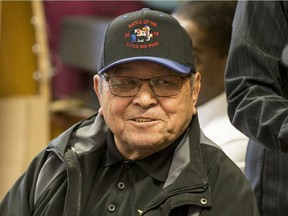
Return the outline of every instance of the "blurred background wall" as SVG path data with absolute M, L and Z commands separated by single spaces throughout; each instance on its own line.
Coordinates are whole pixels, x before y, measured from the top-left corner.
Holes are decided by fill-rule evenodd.
M 42 149 L 46 146 L 50 136 L 49 119 L 50 86 L 49 80 L 45 78 L 50 61 L 47 54 L 48 50 L 47 43 L 45 43 L 45 19 L 40 2 L 19 1 L 19 2 L 1 1 L 0 4 L 0 100 L 0 183 L 0 199 L 8 189 L 27 167 L 33 157 Z M 35 76 L 40 75 L 40 70 L 43 77 L 39 79 Z

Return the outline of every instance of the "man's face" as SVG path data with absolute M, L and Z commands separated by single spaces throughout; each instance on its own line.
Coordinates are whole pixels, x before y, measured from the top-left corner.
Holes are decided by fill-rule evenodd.
M 196 114 L 196 103 L 200 86 L 200 75 L 196 72 L 193 91 L 190 78 L 183 79 L 183 85 L 180 93 L 176 95 L 168 97 L 160 97 L 155 95 L 151 89 L 148 81 L 142 81 L 140 90 L 135 97 L 121 97 L 113 95 L 109 90 L 109 86 L 106 80 L 102 80 L 102 90 L 99 89 L 99 77 L 97 74 L 94 79 L 94 88 L 99 99 L 105 121 L 115 136 L 115 142 L 118 149 L 126 159 L 135 159 L 142 158 L 161 150 L 169 145 L 185 131 L 191 121 L 193 114 Z M 180 74 L 155 63 L 143 61 L 139 61 L 122 64 L 112 71 L 107 72 L 111 76 L 122 76 L 135 77 L 144 79 L 162 76 L 167 76 L 172 75 L 181 76 Z
M 193 41 L 193 49 L 196 68 L 201 74 L 202 89 L 198 101 L 198 106 L 217 96 L 222 93 L 223 93 L 224 89 L 224 73 L 226 61 L 226 56 L 220 56 L 216 49 L 212 47 L 211 43 L 212 39 L 210 39 L 208 35 L 203 31 L 201 29 L 196 23 L 191 21 L 182 19 L 176 16 L 177 19 L 185 29 L 186 29 Z

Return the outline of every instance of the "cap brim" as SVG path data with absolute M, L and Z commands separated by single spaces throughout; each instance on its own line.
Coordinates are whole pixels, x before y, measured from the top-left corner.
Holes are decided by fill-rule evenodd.
M 156 63 L 158 63 L 171 69 L 183 74 L 189 74 L 195 72 L 195 69 L 184 65 L 168 59 L 158 57 L 142 56 L 137 56 L 139 57 L 134 57 L 123 59 L 120 60 L 112 63 L 113 64 L 108 65 L 100 70 L 99 69 L 98 74 L 102 74 L 109 69 L 117 65 L 129 62 L 138 61 L 150 61 Z

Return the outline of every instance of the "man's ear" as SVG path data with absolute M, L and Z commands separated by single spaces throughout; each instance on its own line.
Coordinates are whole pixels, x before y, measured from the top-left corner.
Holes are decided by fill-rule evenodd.
M 194 76 L 193 91 L 193 114 L 196 115 L 197 111 L 196 105 L 197 107 L 197 102 L 199 95 L 201 87 L 201 76 L 200 72 L 196 72 Z
M 100 84 L 101 80 L 100 82 L 100 77 L 99 75 L 95 75 L 93 78 L 94 86 L 94 90 L 98 98 L 98 100 L 100 104 L 100 107 L 102 102 L 102 100 L 101 102 L 102 97 L 100 85 L 102 84 Z

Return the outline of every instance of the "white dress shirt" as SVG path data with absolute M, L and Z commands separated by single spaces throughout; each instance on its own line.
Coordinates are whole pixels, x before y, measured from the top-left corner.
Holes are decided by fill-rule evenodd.
M 197 107 L 199 117 L 200 125 L 205 135 L 210 139 L 220 146 L 227 155 L 238 165 L 240 169 L 244 172 L 246 151 L 248 142 L 248 138 L 234 127 L 230 122 L 227 112 L 227 104 L 225 92 L 209 101 Z

